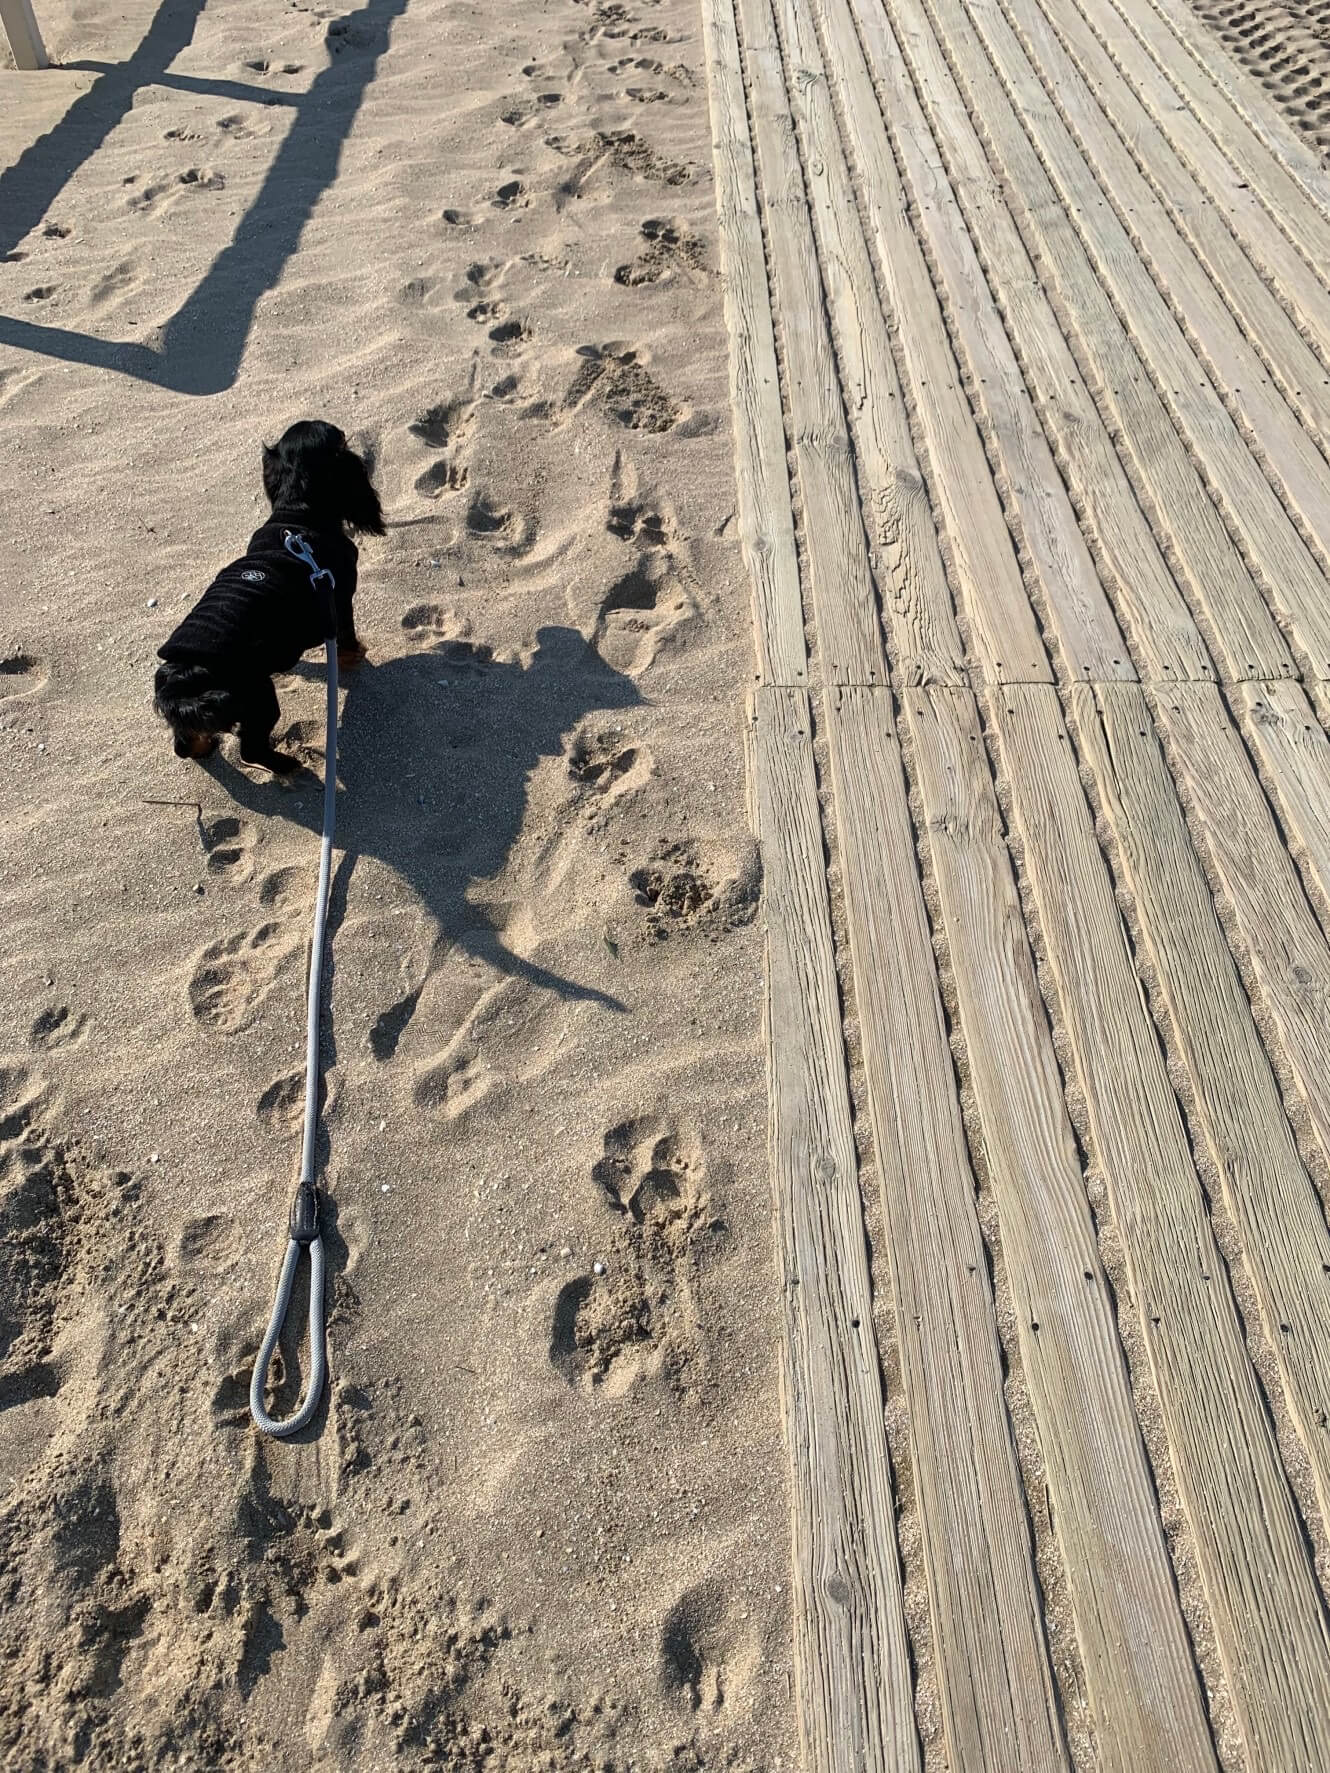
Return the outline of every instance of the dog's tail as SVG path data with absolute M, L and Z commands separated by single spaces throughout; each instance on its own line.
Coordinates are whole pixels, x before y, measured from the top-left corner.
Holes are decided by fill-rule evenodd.
M 171 728 L 178 738 L 209 736 L 229 731 L 239 723 L 241 710 L 233 690 L 218 681 L 210 669 L 202 664 L 165 662 L 160 666 L 155 677 L 153 707 Z

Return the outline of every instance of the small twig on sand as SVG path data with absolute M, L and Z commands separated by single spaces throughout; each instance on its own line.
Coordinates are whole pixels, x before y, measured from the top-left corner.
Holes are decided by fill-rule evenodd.
M 203 811 L 201 803 L 193 800 L 179 799 L 165 799 L 149 797 L 142 797 L 142 804 L 161 806 L 191 808 L 195 811 L 197 828 L 201 845 L 206 855 L 208 847 L 203 821 Z

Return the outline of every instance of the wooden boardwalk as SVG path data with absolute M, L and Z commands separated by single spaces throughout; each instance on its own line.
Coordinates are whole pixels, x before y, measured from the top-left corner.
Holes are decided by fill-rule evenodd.
M 807 1773 L 1330 1771 L 1330 741 L 1330 175 L 1180 0 L 704 0 L 732 374 L 741 529 L 753 583 L 757 663 L 750 757 L 768 886 L 773 1187 L 783 1300 L 800 1722 Z

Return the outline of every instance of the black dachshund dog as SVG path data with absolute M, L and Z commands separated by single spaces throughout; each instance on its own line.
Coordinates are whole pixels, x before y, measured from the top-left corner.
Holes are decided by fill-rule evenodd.
M 242 761 L 285 774 L 296 768 L 297 760 L 274 749 L 270 738 L 281 714 L 272 676 L 291 669 L 304 652 L 325 642 L 335 621 L 339 669 L 350 669 L 366 656 L 355 632 L 353 612 L 358 556 L 352 534 L 384 535 L 381 505 L 365 460 L 350 448 L 341 429 L 317 419 L 291 425 L 275 446 L 265 447 L 262 462 L 263 487 L 272 508 L 271 518 L 251 537 L 245 556 L 225 567 L 160 649 L 153 707 L 172 729 L 176 756 L 200 759 L 215 750 L 218 735 L 238 728 Z M 332 575 L 334 615 L 324 588 L 315 586 L 308 564 L 291 548 L 292 542 L 306 546 L 319 567 Z

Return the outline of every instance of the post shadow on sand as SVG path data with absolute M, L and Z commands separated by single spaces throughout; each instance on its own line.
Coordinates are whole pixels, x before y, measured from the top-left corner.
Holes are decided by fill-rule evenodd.
M 190 42 L 206 0 L 164 0 L 139 47 L 125 63 L 70 62 L 65 68 L 98 72 L 98 82 L 0 178 L 0 255 L 9 254 L 44 216 L 74 173 L 97 152 L 145 85 L 166 85 L 218 97 L 293 108 L 295 115 L 256 197 L 200 283 L 160 330 L 155 343 L 103 340 L 77 331 L 0 316 L 0 345 L 119 372 L 183 394 L 208 395 L 234 384 L 258 300 L 276 284 L 318 202 L 336 179 L 340 153 L 389 40 L 391 23 L 405 11 L 408 0 L 374 0 L 328 25 L 329 62 L 303 95 L 286 94 L 240 83 L 171 75 L 170 64 Z
M 642 700 L 634 681 L 607 664 L 581 633 L 569 627 L 542 627 L 530 664 L 495 662 L 486 649 L 458 643 L 360 668 L 348 678 L 338 737 L 337 845 L 343 852 L 330 905 L 330 943 L 344 913 L 351 872 L 360 858 L 377 858 L 408 885 L 438 931 L 425 975 L 407 995 L 380 1013 L 370 1037 L 378 1059 L 390 1057 L 414 1013 L 421 990 L 443 953 L 458 947 L 496 970 L 568 999 L 589 1000 L 619 1012 L 625 1007 L 610 995 L 557 974 L 509 950 L 495 921 L 466 895 L 471 882 L 491 879 L 501 871 L 524 820 L 528 777 L 543 757 L 562 755 L 570 732 L 591 712 L 623 710 Z M 256 782 L 217 753 L 205 765 L 238 805 L 255 814 L 286 819 L 309 831 L 312 857 L 321 828 L 322 794 L 316 778 Z

